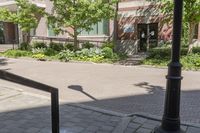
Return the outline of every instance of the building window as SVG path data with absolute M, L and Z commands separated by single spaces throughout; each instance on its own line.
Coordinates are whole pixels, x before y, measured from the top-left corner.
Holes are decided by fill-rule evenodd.
M 107 20 L 103 20 L 99 22 L 98 23 L 91 26 L 92 28 L 92 30 L 88 32 L 88 31 L 83 30 L 81 33 L 81 35 L 86 36 L 101 35 L 108 35 L 109 33 L 109 21 Z
M 36 34 L 36 30 L 35 29 L 31 29 L 30 32 L 30 36 L 35 36 Z
M 56 36 L 56 35 L 52 27 L 50 26 L 48 26 L 48 36 L 53 37 L 51 36 Z

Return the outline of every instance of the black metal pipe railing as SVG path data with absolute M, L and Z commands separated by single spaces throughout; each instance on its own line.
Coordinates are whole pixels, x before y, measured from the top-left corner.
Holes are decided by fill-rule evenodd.
M 51 112 L 52 128 L 52 133 L 59 133 L 59 98 L 58 89 L 41 83 L 25 78 L 11 73 L 3 70 L 0 70 L 0 79 L 1 79 L 9 81 L 33 88 L 44 91 L 51 93 Z

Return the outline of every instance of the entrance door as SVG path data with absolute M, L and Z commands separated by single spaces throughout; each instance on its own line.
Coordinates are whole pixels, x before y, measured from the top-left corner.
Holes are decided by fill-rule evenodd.
M 158 24 L 156 23 L 152 23 L 148 24 L 138 24 L 138 35 L 139 43 L 139 47 L 138 51 L 140 52 L 144 52 L 148 50 L 147 49 L 154 47 L 158 46 L 157 45 L 158 35 Z
M 147 24 L 138 24 L 138 32 L 139 46 L 138 50 L 139 52 L 143 52 L 147 50 Z

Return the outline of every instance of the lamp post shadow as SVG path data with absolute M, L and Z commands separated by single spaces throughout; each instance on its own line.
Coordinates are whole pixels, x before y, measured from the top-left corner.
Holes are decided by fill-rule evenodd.
M 95 101 L 98 101 L 98 99 L 97 99 L 83 90 L 83 87 L 79 85 L 72 85 L 68 86 L 68 88 L 73 90 L 78 91 L 82 93 L 90 98 Z

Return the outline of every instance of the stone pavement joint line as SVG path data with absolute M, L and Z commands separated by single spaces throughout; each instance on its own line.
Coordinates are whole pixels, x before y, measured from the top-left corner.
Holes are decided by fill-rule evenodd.
M 0 133 L 51 133 L 51 124 L 50 100 L 46 98 L 36 95 L 32 95 L 19 91 L 12 89 L 1 87 L 0 92 Z M 160 125 L 160 121 L 151 119 L 146 117 L 138 116 L 134 115 L 129 117 L 118 116 L 115 114 L 110 114 L 103 112 L 93 110 L 67 104 L 60 104 L 60 121 L 61 133 L 151 133 L 156 126 Z M 200 128 L 198 127 L 184 125 L 182 128 L 187 133 L 200 133 Z M 16 96 L 12 97 L 5 99 L 9 93 Z M 2 100 L 3 96 L 5 98 Z

